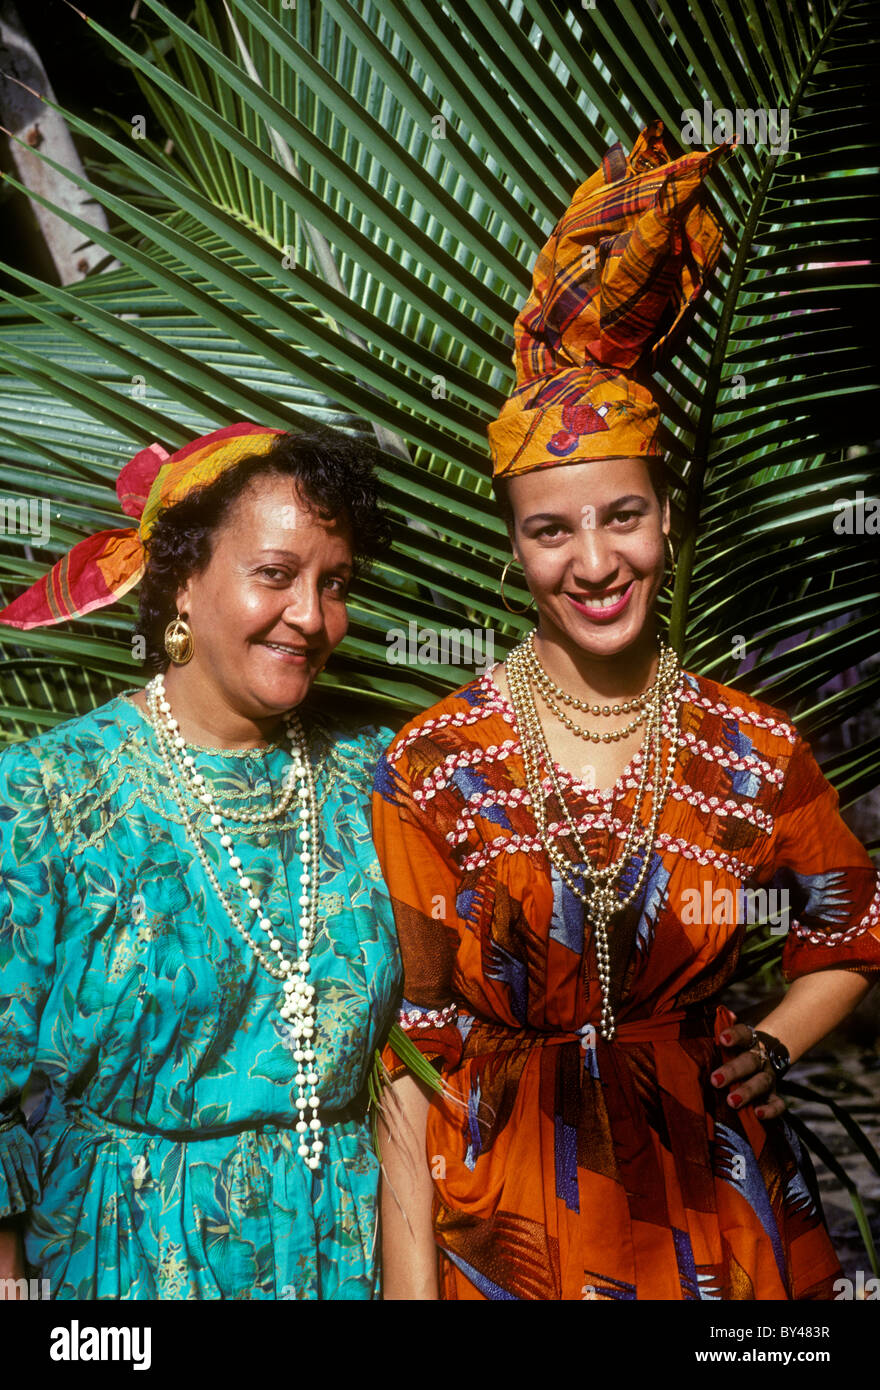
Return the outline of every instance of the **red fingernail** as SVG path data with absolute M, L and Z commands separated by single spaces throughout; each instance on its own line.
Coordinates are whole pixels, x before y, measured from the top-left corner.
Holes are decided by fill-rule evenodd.
M 755 1113 L 759 1118 L 764 1119 L 766 1112 L 763 1107 L 755 1107 Z
M 737 1106 L 741 1103 L 742 1099 L 741 1095 L 738 1093 L 730 1093 L 729 1100 L 732 1106 Z
M 724 1079 L 722 1072 L 717 1072 L 711 1076 L 711 1080 L 714 1085 L 721 1085 Z
M 721 1036 L 721 1042 L 726 1045 L 731 1043 L 732 1037 L 730 1033 L 722 1033 Z

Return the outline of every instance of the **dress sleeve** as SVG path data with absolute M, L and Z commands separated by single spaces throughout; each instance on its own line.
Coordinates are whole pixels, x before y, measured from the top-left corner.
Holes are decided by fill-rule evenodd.
M 324 837 L 329 848 L 328 861 L 337 868 L 336 897 L 346 903 L 346 912 L 356 923 L 366 970 L 371 1022 L 368 1043 L 364 1048 L 365 1066 L 372 1065 L 375 1046 L 386 1037 L 389 1027 L 397 1015 L 400 996 L 401 972 L 393 913 L 371 834 L 371 796 L 377 764 L 394 735 L 391 728 L 368 726 L 335 741 L 334 756 L 347 769 L 346 789 L 330 811 L 324 802 Z
M 845 968 L 867 976 L 880 972 L 880 882 L 871 858 L 839 814 L 839 795 L 824 776 L 805 741 L 797 737 L 775 812 L 767 860 L 761 867 L 760 879 L 774 888 L 786 891 L 789 923 L 782 959 L 784 976 L 789 980 L 824 969 Z
M 50 814 L 46 791 L 37 761 L 27 745 L 15 745 L 0 753 L 0 1218 L 24 1211 L 40 1198 L 40 1182 L 36 1146 L 26 1127 L 20 1105 L 22 1091 L 32 1071 L 42 1010 L 51 988 L 55 954 L 56 927 L 63 897 L 64 866 Z
M 458 1009 L 453 996 L 452 980 L 459 940 L 459 922 L 456 906 L 460 875 L 441 833 L 413 794 L 405 754 L 394 760 L 393 748 L 379 761 L 373 795 L 373 833 L 378 856 L 390 897 L 401 950 L 404 995 L 398 1020 L 400 1026 L 427 1059 L 446 1067 L 454 1067 L 461 1061 L 463 1038 L 458 1025 Z M 389 1046 L 382 1057 L 393 1077 L 406 1069 Z

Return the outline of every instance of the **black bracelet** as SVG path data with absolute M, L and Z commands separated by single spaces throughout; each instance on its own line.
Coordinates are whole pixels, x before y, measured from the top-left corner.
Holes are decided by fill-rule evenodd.
M 770 1066 L 775 1080 L 781 1079 L 792 1066 L 790 1055 L 786 1047 L 774 1036 L 759 1030 L 752 1029 L 753 1037 L 753 1045 L 749 1050 L 756 1052 L 760 1057 L 763 1063 Z

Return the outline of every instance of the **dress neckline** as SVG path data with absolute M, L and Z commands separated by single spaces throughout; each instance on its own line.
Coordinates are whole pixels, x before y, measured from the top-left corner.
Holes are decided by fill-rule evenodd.
M 554 771 L 571 789 L 587 798 L 607 805 L 613 803 L 624 795 L 628 789 L 627 782 L 640 775 L 643 759 L 641 746 L 635 753 L 612 786 L 607 789 L 592 788 L 559 764 L 555 759 L 551 759 Z M 511 728 L 521 751 L 522 747 L 520 734 L 514 709 L 502 692 L 491 674 L 500 663 L 496 662 L 484 672 L 479 683 Z M 648 786 L 652 785 L 652 779 L 649 771 Z
M 275 740 L 261 747 L 239 749 L 210 746 L 187 742 L 185 747 L 190 751 L 218 757 L 225 757 L 236 759 L 266 757 L 282 748 L 283 740 Z M 132 712 L 136 718 L 137 722 L 141 724 L 155 737 L 152 723 L 146 713 L 129 697 L 138 691 L 134 688 L 120 693 L 116 698 L 119 707 Z

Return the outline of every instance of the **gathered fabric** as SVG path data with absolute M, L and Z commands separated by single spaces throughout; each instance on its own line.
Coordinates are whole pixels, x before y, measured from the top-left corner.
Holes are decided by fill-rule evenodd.
M 663 122 L 656 121 L 642 132 L 628 158 L 619 142 L 608 150 L 599 169 L 582 183 L 536 260 L 530 296 L 514 323 L 516 388 L 488 430 L 494 477 L 509 477 L 535 469 L 593 459 L 660 454 L 660 416 L 649 374 L 688 309 L 703 291 L 722 251 L 720 224 L 705 205 L 702 183 L 729 146 L 691 153 L 671 162 L 663 142 Z

